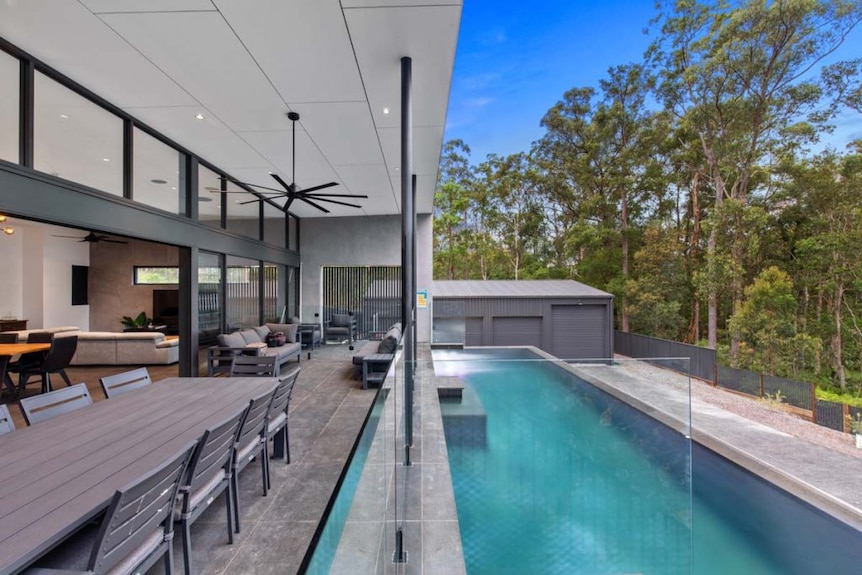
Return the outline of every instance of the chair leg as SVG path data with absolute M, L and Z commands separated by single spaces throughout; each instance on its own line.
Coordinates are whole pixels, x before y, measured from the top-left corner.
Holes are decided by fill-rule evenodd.
M 233 495 L 234 531 L 236 533 L 240 533 L 239 503 L 238 502 L 238 485 L 236 469 L 232 472 L 232 476 L 231 480 L 233 484 Z
M 42 386 L 42 393 L 46 393 L 51 391 L 50 378 L 49 374 L 43 371 L 41 374 Z
M 286 464 L 290 463 L 289 435 L 287 422 L 286 421 L 283 429 L 284 437 L 284 460 Z
M 191 575 L 191 542 L 190 523 L 187 518 L 181 521 L 182 533 L 182 543 L 184 558 L 184 569 L 185 575 Z
M 263 447 L 264 448 L 261 454 L 261 467 L 263 490 L 263 496 L 266 497 L 268 492 L 267 488 L 268 484 L 268 469 L 267 465 L 268 453 L 268 442 L 264 442 Z
M 71 386 L 72 384 L 70 379 L 67 374 L 66 375 L 65 369 L 61 369 L 56 372 L 60 374 L 67 386 Z
M 228 544 L 233 544 L 233 536 L 234 532 L 233 521 L 233 483 L 229 480 L 228 488 L 225 491 L 225 499 L 227 515 L 228 539 Z

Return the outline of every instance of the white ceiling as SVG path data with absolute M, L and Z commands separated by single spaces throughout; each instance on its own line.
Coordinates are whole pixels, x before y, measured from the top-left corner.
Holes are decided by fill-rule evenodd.
M 411 56 L 413 63 L 414 172 L 417 176 L 417 211 L 431 212 L 463 0 L 77 0 L 0 0 L 0 35 L 242 181 L 279 187 L 267 173 L 276 172 L 291 182 L 291 124 L 285 113 L 298 111 L 296 181 L 300 189 L 335 180 L 341 185 L 326 192 L 365 194 L 361 209 L 331 205 L 332 215 L 391 214 L 400 212 L 400 57 Z M 301 217 L 318 217 L 322 213 L 297 201 L 290 210 Z

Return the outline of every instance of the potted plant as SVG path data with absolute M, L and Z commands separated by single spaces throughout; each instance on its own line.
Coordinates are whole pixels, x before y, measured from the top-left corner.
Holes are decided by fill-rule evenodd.
M 146 316 L 145 311 L 141 311 L 136 317 L 124 316 L 121 321 L 125 328 L 129 330 L 146 328 L 151 325 L 152 319 Z
M 855 444 L 857 449 L 862 449 L 862 414 L 856 413 L 855 417 L 850 420 L 850 427 L 851 433 L 853 433 L 855 437 Z

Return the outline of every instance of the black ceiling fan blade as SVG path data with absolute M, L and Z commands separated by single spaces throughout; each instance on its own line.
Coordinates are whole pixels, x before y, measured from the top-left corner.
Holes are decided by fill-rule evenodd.
M 300 195 L 299 194 L 296 198 L 307 203 L 312 206 L 328 214 L 330 211 L 323 207 L 304 197 Z
M 262 188 L 264 189 L 271 190 L 270 192 L 264 192 L 255 190 L 254 194 L 255 193 L 266 195 L 277 194 L 284 194 L 286 191 L 273 188 L 269 188 L 264 186 L 260 186 L 255 184 L 251 184 L 243 183 L 243 185 Z M 217 188 L 211 187 L 207 187 L 204 189 L 213 193 L 254 193 L 247 190 L 221 190 Z
M 294 201 L 295 197 L 289 195 L 286 203 L 284 207 L 284 211 L 288 211 L 289 208 Z
M 299 190 L 299 192 L 306 194 L 313 192 L 320 189 L 323 189 L 339 185 L 339 182 L 331 182 L 319 185 Z
M 282 179 L 279 174 L 273 173 L 270 175 L 285 188 L 285 190 L 289 192 L 293 190 L 293 188 Z
M 366 195 L 350 194 L 327 194 L 329 193 L 318 194 L 316 193 L 308 194 L 303 191 L 302 194 L 308 197 L 317 198 L 331 197 L 354 198 L 362 199 L 366 199 L 369 197 Z
M 323 198 L 318 198 L 314 197 L 313 199 L 318 201 L 327 202 L 340 205 L 357 208 L 361 208 L 362 206 L 345 202 L 334 200 Z M 308 198 L 304 197 L 299 198 L 308 201 Z
M 243 201 L 241 202 L 237 202 L 237 205 L 245 205 L 257 202 L 261 202 L 266 198 L 259 197 L 252 200 Z
M 53 235 L 52 233 L 52 237 L 62 238 L 75 239 L 84 239 L 80 236 L 71 236 L 57 235 Z
M 108 239 L 104 238 L 97 241 L 103 241 L 109 243 L 124 244 L 128 244 L 128 242 L 127 241 Z

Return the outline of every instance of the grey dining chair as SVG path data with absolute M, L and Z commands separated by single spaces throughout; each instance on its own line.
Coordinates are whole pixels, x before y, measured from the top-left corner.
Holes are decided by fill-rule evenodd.
M 22 354 L 15 362 L 10 362 L 8 369 L 9 372 L 19 372 L 24 369 L 32 367 L 40 364 L 44 361 L 47 351 L 40 351 L 38 352 L 30 352 Z M 27 343 L 52 343 L 54 336 L 53 332 L 37 332 L 28 333 Z
M 164 572 L 169 575 L 173 573 L 173 524 L 172 515 L 179 487 L 196 442 L 192 442 L 156 468 L 115 493 L 98 529 L 86 528 L 74 535 L 37 562 L 34 567 L 23 572 L 29 575 L 67 574 L 74 573 L 144 573 L 162 558 L 164 562 Z M 85 556 L 89 549 L 89 560 Z
M 14 332 L 4 332 L 0 334 L 0 343 L 6 344 L 7 343 L 18 343 L 18 334 Z
M 0 435 L 4 435 L 12 432 L 16 429 L 10 413 L 7 406 L 3 403 L 0 407 Z
M 100 378 L 100 382 L 105 396 L 109 399 L 138 388 L 150 385 L 152 381 L 146 367 L 142 367 L 136 369 Z
M 32 425 L 81 408 L 92 404 L 92 400 L 85 383 L 79 383 L 66 388 L 22 399 L 18 402 L 28 425 Z
M 230 377 L 277 377 L 279 370 L 278 359 L 276 356 L 238 355 L 233 358 L 230 373 Z
M 238 475 L 256 457 L 260 458 L 263 489 L 263 496 L 267 495 L 266 458 L 265 446 L 266 418 L 274 391 L 271 391 L 250 400 L 247 410 L 237 433 L 231 469 L 231 477 L 234 501 L 233 509 L 234 513 L 234 527 L 236 533 L 240 533 L 239 502 Z
M 232 457 L 238 430 L 247 411 L 247 407 L 235 415 L 218 425 L 206 430 L 198 441 L 179 490 L 178 499 L 173 518 L 174 522 L 179 523 L 181 528 L 184 559 L 184 568 L 186 575 L 191 574 L 191 524 L 205 511 L 218 495 L 224 492 L 227 515 L 228 543 L 233 543 L 233 525 L 232 521 L 233 503 L 233 484 L 231 480 Z
M 284 462 L 290 463 L 288 423 L 288 408 L 294 386 L 302 368 L 297 367 L 288 374 L 279 378 L 279 383 L 273 395 L 268 409 L 265 441 L 268 449 L 268 443 L 281 433 L 284 447 Z M 271 487 L 269 463 L 269 457 L 265 457 L 267 487 Z

